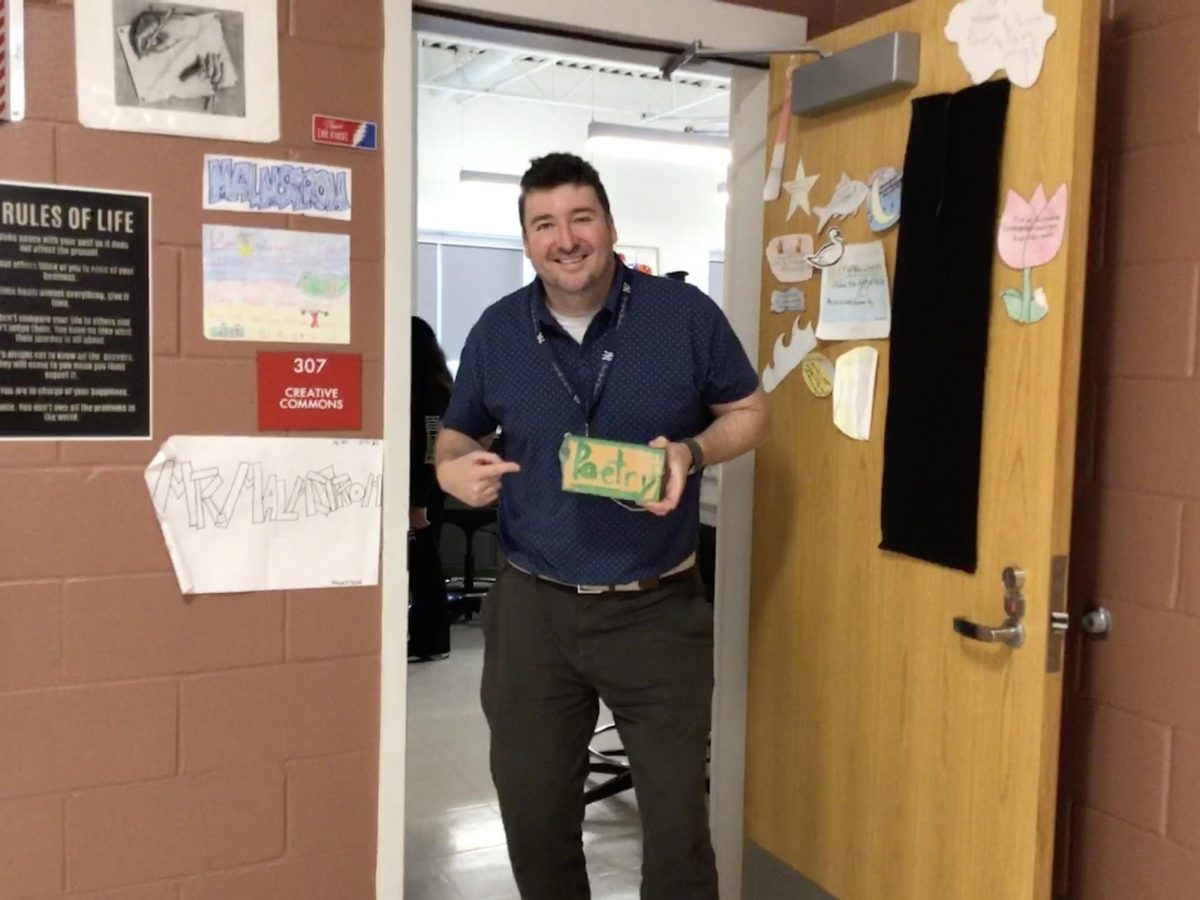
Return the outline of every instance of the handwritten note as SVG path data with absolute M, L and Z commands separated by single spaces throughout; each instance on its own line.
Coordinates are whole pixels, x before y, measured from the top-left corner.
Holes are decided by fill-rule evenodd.
M 826 398 L 832 394 L 835 375 L 834 365 L 827 357 L 818 352 L 810 352 L 801 363 L 801 375 L 809 391 L 818 398 Z
M 869 346 L 859 346 L 841 355 L 836 361 L 833 388 L 833 415 L 835 426 L 846 435 L 860 441 L 869 440 L 870 434 L 878 357 L 878 350 Z
M 661 498 L 666 451 L 639 444 L 616 442 L 576 435 L 566 435 L 560 451 L 562 466 L 562 487 L 564 491 L 630 500 L 636 502 L 655 501 Z
M 887 338 L 890 333 L 890 296 L 884 248 L 880 241 L 862 244 L 848 244 L 840 261 L 824 271 L 821 287 L 819 321 L 815 336 L 822 340 L 863 340 Z
M 800 288 L 791 288 L 786 290 L 776 290 L 772 292 L 771 301 L 771 309 L 772 313 L 796 312 L 802 313 L 806 311 L 805 294 Z
M 946 38 L 957 45 L 959 57 L 975 84 L 983 83 L 999 70 L 1004 70 L 1013 84 L 1022 88 L 1030 88 L 1038 80 L 1044 61 L 1046 45 L 1057 28 L 1056 18 L 1044 11 L 1043 0 L 962 0 L 951 12 L 944 31 Z
M 808 258 L 812 255 L 814 247 L 813 235 L 808 234 L 790 234 L 772 238 L 768 241 L 765 252 L 772 273 L 778 281 L 788 283 L 806 281 L 812 277 L 814 270 Z

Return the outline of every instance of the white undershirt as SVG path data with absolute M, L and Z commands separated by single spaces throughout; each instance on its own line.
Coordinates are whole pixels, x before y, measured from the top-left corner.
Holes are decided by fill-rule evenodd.
M 570 316 L 559 313 L 551 309 L 551 313 L 560 326 L 578 343 L 582 344 L 588 328 L 596 313 L 594 312 L 580 316 Z

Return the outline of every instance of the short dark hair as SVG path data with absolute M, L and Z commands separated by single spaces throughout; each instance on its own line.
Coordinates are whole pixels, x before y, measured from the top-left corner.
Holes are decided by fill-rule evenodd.
M 521 178 L 518 210 L 521 227 L 524 232 L 525 195 L 532 190 L 550 190 L 565 184 L 593 187 L 606 217 L 611 218 L 611 210 L 608 196 L 597 171 L 591 164 L 576 155 L 568 153 L 552 153 L 532 160 L 530 166 Z

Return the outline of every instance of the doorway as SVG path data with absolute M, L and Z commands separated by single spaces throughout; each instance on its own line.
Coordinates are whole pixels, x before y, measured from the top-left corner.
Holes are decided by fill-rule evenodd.
M 654 66 L 571 52 L 552 43 L 534 47 L 467 36 L 431 21 L 415 35 L 417 84 L 417 239 L 415 312 L 434 328 L 453 372 L 470 329 L 486 307 L 534 277 L 523 252 L 516 205 L 519 177 L 532 158 L 556 151 L 576 152 L 597 167 L 608 191 L 620 238 L 617 249 L 627 264 L 659 276 L 671 272 L 720 298 L 724 286 L 710 287 L 710 275 L 723 276 L 727 163 L 709 154 L 692 160 L 686 140 L 695 135 L 710 143 L 728 138 L 730 77 L 685 72 L 666 82 Z M 426 898 L 516 897 L 498 807 L 488 768 L 488 735 L 478 698 L 483 643 L 477 610 L 491 578 L 502 564 L 493 511 L 467 510 L 448 497 L 440 546 L 452 613 L 449 657 L 409 664 L 405 885 L 407 895 Z M 620 743 L 611 730 L 596 737 L 583 836 L 595 898 L 637 897 L 640 879 L 641 837 L 635 794 L 623 773 Z M 647 136 L 680 136 L 681 146 L 635 144 L 606 151 L 589 138 L 610 125 L 636 129 Z M 706 512 L 713 527 L 718 483 L 713 471 Z M 597 729 L 611 725 L 611 714 L 602 709 Z
M 589 37 L 609 40 L 621 28 L 614 51 L 622 56 L 652 53 L 660 60 L 697 40 L 732 51 L 803 44 L 808 27 L 804 17 L 700 0 L 649 6 L 637 0 L 614 0 L 602 7 L 583 0 L 562 0 L 552 12 L 532 0 L 493 0 L 484 7 L 456 0 L 439 3 L 436 12 L 463 17 L 478 27 L 481 15 L 514 23 L 540 23 L 533 37 L 544 40 L 544 32 L 591 47 Z M 745 559 L 748 549 L 753 460 L 743 459 L 726 465 L 722 478 L 717 576 L 719 601 L 717 612 L 718 648 L 712 774 L 714 840 L 724 897 L 738 897 L 741 877 L 746 618 L 748 566 L 724 564 L 724 558 Z M 725 308 L 742 342 L 756 359 L 761 242 L 761 182 L 765 161 L 763 125 L 767 117 L 766 77 L 762 70 L 731 68 L 731 135 L 734 159 L 727 178 L 730 194 L 725 245 Z M 378 892 L 388 898 L 403 896 L 404 813 L 408 667 L 399 653 L 406 639 L 406 562 L 403 554 L 385 553 L 379 821 Z M 390 251 L 384 264 L 387 296 L 410 297 L 415 289 L 416 220 L 415 142 L 399 139 L 385 142 L 387 219 Z M 385 105 L 387 122 L 416 124 L 416 33 L 428 11 L 404 3 L 387 5 L 385 19 Z M 398 302 L 387 308 L 386 423 L 388 473 L 408 472 L 408 351 L 411 304 Z M 406 478 L 396 477 L 389 492 L 397 501 L 384 509 L 384 547 L 402 546 L 408 526 Z M 397 127 L 393 132 L 401 139 L 408 133 Z

